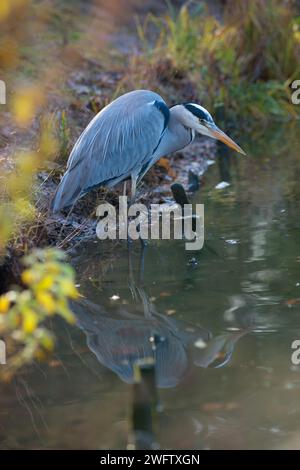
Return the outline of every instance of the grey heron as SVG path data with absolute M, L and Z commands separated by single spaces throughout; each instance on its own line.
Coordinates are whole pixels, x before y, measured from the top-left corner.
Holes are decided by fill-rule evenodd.
M 246 154 L 235 142 L 216 126 L 212 117 L 208 111 L 198 104 L 194 103 L 177 104 L 169 108 L 161 96 L 151 91 L 145 90 L 137 90 L 125 94 L 116 99 L 104 108 L 95 116 L 82 133 L 75 144 L 68 159 L 66 171 L 62 178 L 52 202 L 52 210 L 56 212 L 66 207 L 73 206 L 78 199 L 95 187 L 101 186 L 112 187 L 121 182 L 131 178 L 131 201 L 135 198 L 136 186 L 146 173 L 160 158 L 185 147 L 193 141 L 196 132 L 200 134 L 220 140 L 239 153 Z

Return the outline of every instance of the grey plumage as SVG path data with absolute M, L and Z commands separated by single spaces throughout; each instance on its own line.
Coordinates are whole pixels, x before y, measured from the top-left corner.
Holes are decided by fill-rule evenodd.
M 133 175 L 140 179 L 152 165 L 163 155 L 177 149 L 178 136 L 173 134 L 169 127 L 170 121 L 170 113 L 168 107 L 159 95 L 150 91 L 138 90 L 123 95 L 104 108 L 101 112 L 96 115 L 78 139 L 70 155 L 67 165 L 67 169 L 58 187 L 53 203 L 53 210 L 57 211 L 64 207 L 70 206 L 80 197 L 94 187 L 100 185 L 111 187 Z M 181 137 L 183 147 L 191 140 L 191 133 L 184 128 Z
M 215 139 L 216 131 L 221 132 L 215 125 L 209 113 L 200 106 L 190 103 L 183 105 L 177 105 L 169 109 L 162 97 L 154 92 L 145 90 L 137 90 L 125 94 L 116 99 L 97 114 L 82 133 L 75 144 L 67 163 L 67 169 L 58 187 L 52 203 L 54 213 L 65 207 L 71 206 L 82 196 L 93 188 L 100 185 L 110 187 L 129 178 L 132 180 L 132 197 L 134 198 L 136 184 L 158 159 L 175 151 L 183 148 L 193 140 L 195 131 L 207 135 L 213 130 Z

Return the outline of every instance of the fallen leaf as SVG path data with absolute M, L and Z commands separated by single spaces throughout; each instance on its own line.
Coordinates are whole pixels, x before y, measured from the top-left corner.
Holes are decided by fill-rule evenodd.
M 209 403 L 206 403 L 201 406 L 202 410 L 206 412 L 211 412 L 223 410 L 226 411 L 233 411 L 240 408 L 240 406 L 238 403 L 234 402 L 224 403 L 213 402 Z
M 164 157 L 162 158 L 160 158 L 157 163 L 160 167 L 162 167 L 167 170 L 168 175 L 175 179 L 176 175 L 175 171 L 171 168 L 169 159 Z
M 240 408 L 240 405 L 238 403 L 232 402 L 228 402 L 230 403 L 227 403 L 225 407 L 226 411 L 233 411 Z
M 224 408 L 224 404 L 220 403 L 216 403 L 212 402 L 210 403 L 206 403 L 201 406 L 202 410 L 206 412 L 211 412 L 218 411 Z
M 292 298 L 294 299 L 290 299 L 286 301 L 285 300 L 285 304 L 289 307 L 291 307 L 300 303 L 300 298 Z
M 167 315 L 172 315 L 176 313 L 176 310 L 174 309 L 170 309 L 166 310 L 166 312 Z
M 62 366 L 61 362 L 57 360 L 52 360 L 49 362 L 49 366 L 52 368 L 57 368 Z
M 162 297 L 170 297 L 172 294 L 169 292 L 164 291 L 159 294 L 161 298 Z

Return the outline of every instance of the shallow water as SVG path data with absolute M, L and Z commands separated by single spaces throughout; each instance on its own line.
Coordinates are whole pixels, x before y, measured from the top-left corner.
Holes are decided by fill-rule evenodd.
M 299 187 L 300 165 L 298 137 L 299 129 L 285 129 L 279 126 L 240 143 L 248 150 L 248 158 L 224 155 L 206 172 L 204 185 L 194 197 L 194 201 L 205 203 L 205 245 L 203 251 L 186 252 L 182 241 L 152 242 L 146 251 L 143 289 L 138 284 L 139 242 L 134 247 L 133 274 L 129 275 L 127 245 L 95 242 L 77 250 L 73 258 L 81 291 L 87 298 L 73 308 L 79 321 L 76 328 L 55 320 L 52 326 L 59 338 L 56 352 L 49 364 L 35 364 L 18 376 L 12 385 L 1 385 L 0 407 L 0 448 L 127 448 L 133 396 L 133 363 L 139 358 L 154 356 L 156 363 L 156 378 L 160 407 L 153 417 L 154 440 L 163 448 L 171 449 L 260 448 L 300 447 L 300 367 L 292 364 L 292 342 L 300 337 L 300 252 L 299 247 L 300 225 L 300 191 Z M 213 188 L 224 179 L 231 179 L 231 186 L 221 191 Z

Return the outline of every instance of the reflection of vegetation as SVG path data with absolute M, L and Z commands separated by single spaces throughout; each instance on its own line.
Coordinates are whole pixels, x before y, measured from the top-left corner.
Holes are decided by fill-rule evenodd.
M 223 24 L 197 7 L 197 10 L 183 6 L 178 14 L 170 9 L 170 14 L 163 18 L 148 17 L 143 27 L 139 25 L 139 34 L 144 45 L 147 44 L 146 52 L 152 64 L 160 63 L 163 58 L 170 59 L 174 74 L 186 74 L 193 79 L 204 104 L 210 107 L 223 105 L 232 115 L 252 116 L 259 119 L 263 119 L 270 115 L 281 117 L 295 116 L 299 110 L 291 104 L 289 84 L 299 73 L 300 42 L 299 19 L 293 12 L 292 2 L 285 2 L 266 0 L 242 1 L 234 0 L 226 4 Z M 154 23 L 159 30 L 159 38 L 150 55 L 150 44 L 146 42 L 148 25 Z

